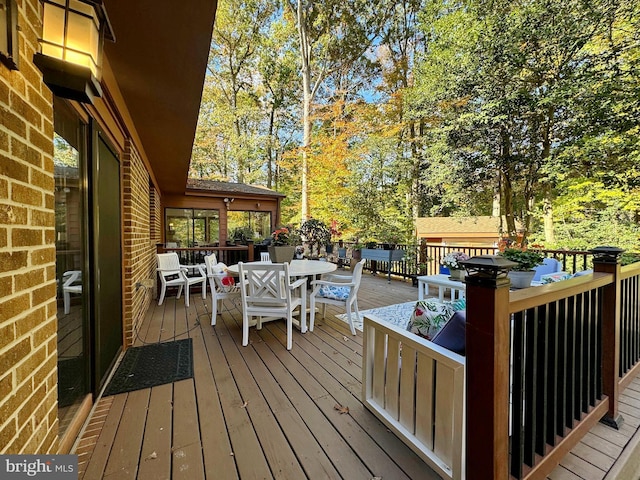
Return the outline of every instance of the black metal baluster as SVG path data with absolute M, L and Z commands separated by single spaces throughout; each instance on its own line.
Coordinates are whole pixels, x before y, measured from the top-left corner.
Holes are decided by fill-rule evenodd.
M 546 443 L 552 446 L 556 446 L 556 425 L 557 411 L 559 407 L 557 400 L 557 388 L 558 366 L 557 358 L 558 354 L 557 333 L 557 324 L 556 309 L 555 302 L 542 307 L 545 311 L 547 327 L 547 350 L 548 354 L 546 374 L 547 395 L 546 397 L 547 401 L 546 426 Z
M 567 380 L 568 376 L 567 367 L 567 319 L 566 300 L 563 299 L 555 304 L 556 309 L 557 335 L 558 354 L 557 355 L 557 378 L 556 376 L 557 393 L 556 397 L 558 405 L 556 413 L 556 434 L 562 437 L 565 435 L 565 431 L 567 396 Z
M 522 469 L 524 454 L 524 382 L 525 378 L 524 357 L 525 340 L 524 331 L 525 318 L 522 312 L 517 312 L 513 318 L 513 349 L 512 353 L 513 357 L 511 375 L 512 375 L 511 436 L 511 457 L 510 461 L 511 465 L 510 471 L 512 476 L 518 479 L 522 478 Z
M 525 397 L 524 420 L 524 461 L 526 465 L 533 466 L 535 461 L 537 410 L 537 392 L 538 344 L 538 336 L 539 332 L 537 315 L 534 309 L 530 309 L 526 311 L 525 338 Z
M 589 388 L 591 382 L 592 372 L 590 364 L 591 350 L 591 324 L 590 299 L 592 295 L 592 292 L 585 292 L 583 299 L 583 355 L 582 362 L 583 376 L 581 388 L 582 389 L 581 398 L 582 396 L 581 412 L 586 413 L 588 412 L 590 395 Z
M 566 410 L 565 427 L 572 429 L 573 425 L 575 414 L 576 379 L 577 375 L 576 370 L 576 346 L 577 342 L 576 313 L 576 301 L 575 297 L 569 297 L 567 303 L 566 309 L 567 341 L 566 364 L 567 377 L 566 378 Z
M 547 391 L 548 387 L 546 379 L 548 372 L 548 363 L 549 353 L 547 344 L 548 334 L 548 322 L 546 316 L 546 306 L 540 306 L 535 309 L 538 323 L 538 341 L 537 345 L 538 349 L 536 379 L 537 384 L 536 413 L 536 427 L 535 450 L 540 455 L 544 455 L 546 451 L 546 419 L 548 414 L 547 409 Z
M 581 419 L 584 376 L 584 364 L 583 360 L 584 354 L 584 332 L 585 328 L 584 301 L 584 294 L 579 294 L 576 298 L 576 309 L 575 326 L 576 330 L 575 339 L 576 344 L 575 347 L 575 386 L 574 409 L 574 419 L 578 421 Z

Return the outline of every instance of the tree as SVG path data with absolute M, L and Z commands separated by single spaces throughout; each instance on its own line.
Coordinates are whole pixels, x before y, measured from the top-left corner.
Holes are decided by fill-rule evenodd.
M 542 201 L 549 234 L 552 226 L 553 179 L 546 175 L 546 169 L 570 134 L 567 128 L 568 121 L 574 114 L 570 97 L 577 85 L 584 85 L 584 74 L 590 63 L 589 44 L 609 28 L 612 3 L 605 0 L 587 3 L 578 0 L 559 3 L 549 0 L 522 3 L 502 1 L 489 2 L 469 0 L 456 5 L 434 0 L 426 10 L 423 27 L 429 45 L 416 74 L 418 88 L 414 94 L 414 111 L 419 115 L 435 111 L 444 124 L 435 131 L 445 149 L 444 155 L 461 164 L 468 187 L 489 192 L 497 170 L 507 233 L 515 234 L 517 219 L 524 225 L 525 234 L 533 229 L 533 211 L 537 202 Z
M 365 54 L 372 45 L 382 25 L 387 19 L 388 3 L 381 0 L 328 0 L 320 3 L 307 0 L 290 1 L 287 3 L 295 21 L 298 32 L 302 89 L 302 126 L 301 169 L 301 216 L 303 220 L 309 218 L 309 160 L 312 132 L 312 105 L 320 88 L 327 77 L 341 69 L 346 69 Z

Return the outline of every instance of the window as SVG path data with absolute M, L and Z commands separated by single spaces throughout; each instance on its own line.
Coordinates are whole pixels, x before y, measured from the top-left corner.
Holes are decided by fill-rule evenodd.
M 217 245 L 220 239 L 219 216 L 219 211 L 212 209 L 187 209 L 167 208 L 165 211 L 165 244 L 169 247 L 176 247 L 183 248 L 199 246 L 208 246 Z
M 251 234 L 251 238 L 246 239 L 257 241 L 271 236 L 271 212 L 245 211 L 229 211 L 228 214 L 227 226 L 228 230 L 227 239 L 233 239 L 236 232 L 245 232 Z

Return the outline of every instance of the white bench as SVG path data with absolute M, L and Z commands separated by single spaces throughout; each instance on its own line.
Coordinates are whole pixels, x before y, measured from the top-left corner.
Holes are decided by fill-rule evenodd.
M 465 358 L 379 318 L 364 315 L 364 342 L 362 378 L 363 402 L 378 418 L 441 476 L 450 479 L 462 479 L 464 470 L 464 414 Z
M 450 280 L 448 275 L 440 274 L 435 275 L 421 276 L 417 276 L 418 286 L 418 300 L 423 300 L 429 296 L 429 285 L 437 286 L 439 291 L 438 297 L 441 302 L 444 300 L 444 294 L 446 289 L 450 289 L 450 296 L 451 300 L 464 298 L 466 289 L 466 284 L 455 280 Z

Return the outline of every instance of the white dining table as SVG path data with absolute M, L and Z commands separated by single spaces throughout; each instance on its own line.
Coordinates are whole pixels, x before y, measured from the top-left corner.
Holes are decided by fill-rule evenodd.
M 289 275 L 293 277 L 314 276 L 333 272 L 337 269 L 337 265 L 331 262 L 314 260 L 292 260 L 289 264 Z M 236 274 L 240 272 L 237 264 L 226 267 L 228 271 Z M 259 262 L 249 262 L 253 265 L 260 264 L 269 264 L 269 262 Z

